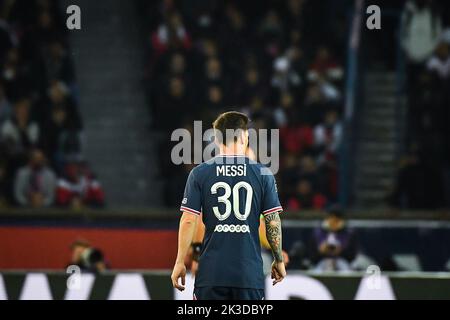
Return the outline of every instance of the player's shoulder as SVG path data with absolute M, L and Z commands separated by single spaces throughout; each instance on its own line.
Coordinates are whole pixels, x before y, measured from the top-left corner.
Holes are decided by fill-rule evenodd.
M 211 169 L 211 163 L 212 165 L 211 159 L 200 164 L 191 169 L 190 175 L 192 175 L 196 177 L 199 177 L 204 176 L 204 175 L 207 171 Z
M 274 175 L 270 168 L 263 164 L 259 162 L 254 161 L 250 164 L 252 164 L 254 168 L 258 171 L 259 177 L 260 175 L 263 179 L 266 178 L 270 178 L 274 177 Z

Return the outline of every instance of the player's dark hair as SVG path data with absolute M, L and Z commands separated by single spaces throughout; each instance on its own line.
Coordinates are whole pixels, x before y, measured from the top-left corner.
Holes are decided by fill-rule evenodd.
M 215 136 L 217 140 L 221 143 L 226 144 L 237 141 L 237 136 L 235 135 L 232 137 L 227 136 L 227 130 L 232 130 L 235 132 L 241 130 L 248 130 L 248 125 L 250 121 L 249 117 L 243 113 L 238 112 L 234 111 L 224 113 L 220 114 L 216 120 L 212 124 L 214 129 L 216 133 Z M 220 132 L 222 134 L 217 134 Z

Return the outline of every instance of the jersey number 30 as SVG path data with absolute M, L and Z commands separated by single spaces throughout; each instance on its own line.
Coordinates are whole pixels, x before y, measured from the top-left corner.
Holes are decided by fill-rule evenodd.
M 218 207 L 213 207 L 213 211 L 217 218 L 221 221 L 226 220 L 230 215 L 232 210 L 237 219 L 245 221 L 250 214 L 253 194 L 253 190 L 251 185 L 247 182 L 241 181 L 234 185 L 232 189 L 228 183 L 222 182 L 218 182 L 214 184 L 211 188 L 211 194 L 217 194 L 218 189 L 224 189 L 224 194 L 218 197 L 218 203 L 225 203 L 225 212 L 223 213 L 220 212 Z M 244 213 L 241 213 L 239 205 L 240 204 L 239 197 L 239 192 L 242 187 L 246 190 L 246 195 Z M 229 201 L 231 195 L 232 197 L 232 203 Z

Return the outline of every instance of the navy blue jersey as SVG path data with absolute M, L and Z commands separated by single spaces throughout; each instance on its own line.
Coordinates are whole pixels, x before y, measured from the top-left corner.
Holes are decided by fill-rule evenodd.
M 266 167 L 243 156 L 218 156 L 198 166 L 192 170 L 188 178 L 180 210 L 194 214 L 203 213 L 203 219 L 206 229 L 199 261 L 199 267 L 195 283 L 195 287 L 226 287 L 264 289 L 264 281 L 259 234 L 260 215 L 278 211 L 282 211 L 278 196 L 274 177 Z

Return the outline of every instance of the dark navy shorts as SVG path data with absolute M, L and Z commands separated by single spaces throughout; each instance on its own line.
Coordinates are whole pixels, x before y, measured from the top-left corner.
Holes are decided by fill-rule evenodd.
M 260 289 L 249 289 L 226 287 L 199 287 L 194 289 L 194 300 L 264 300 L 264 290 Z

